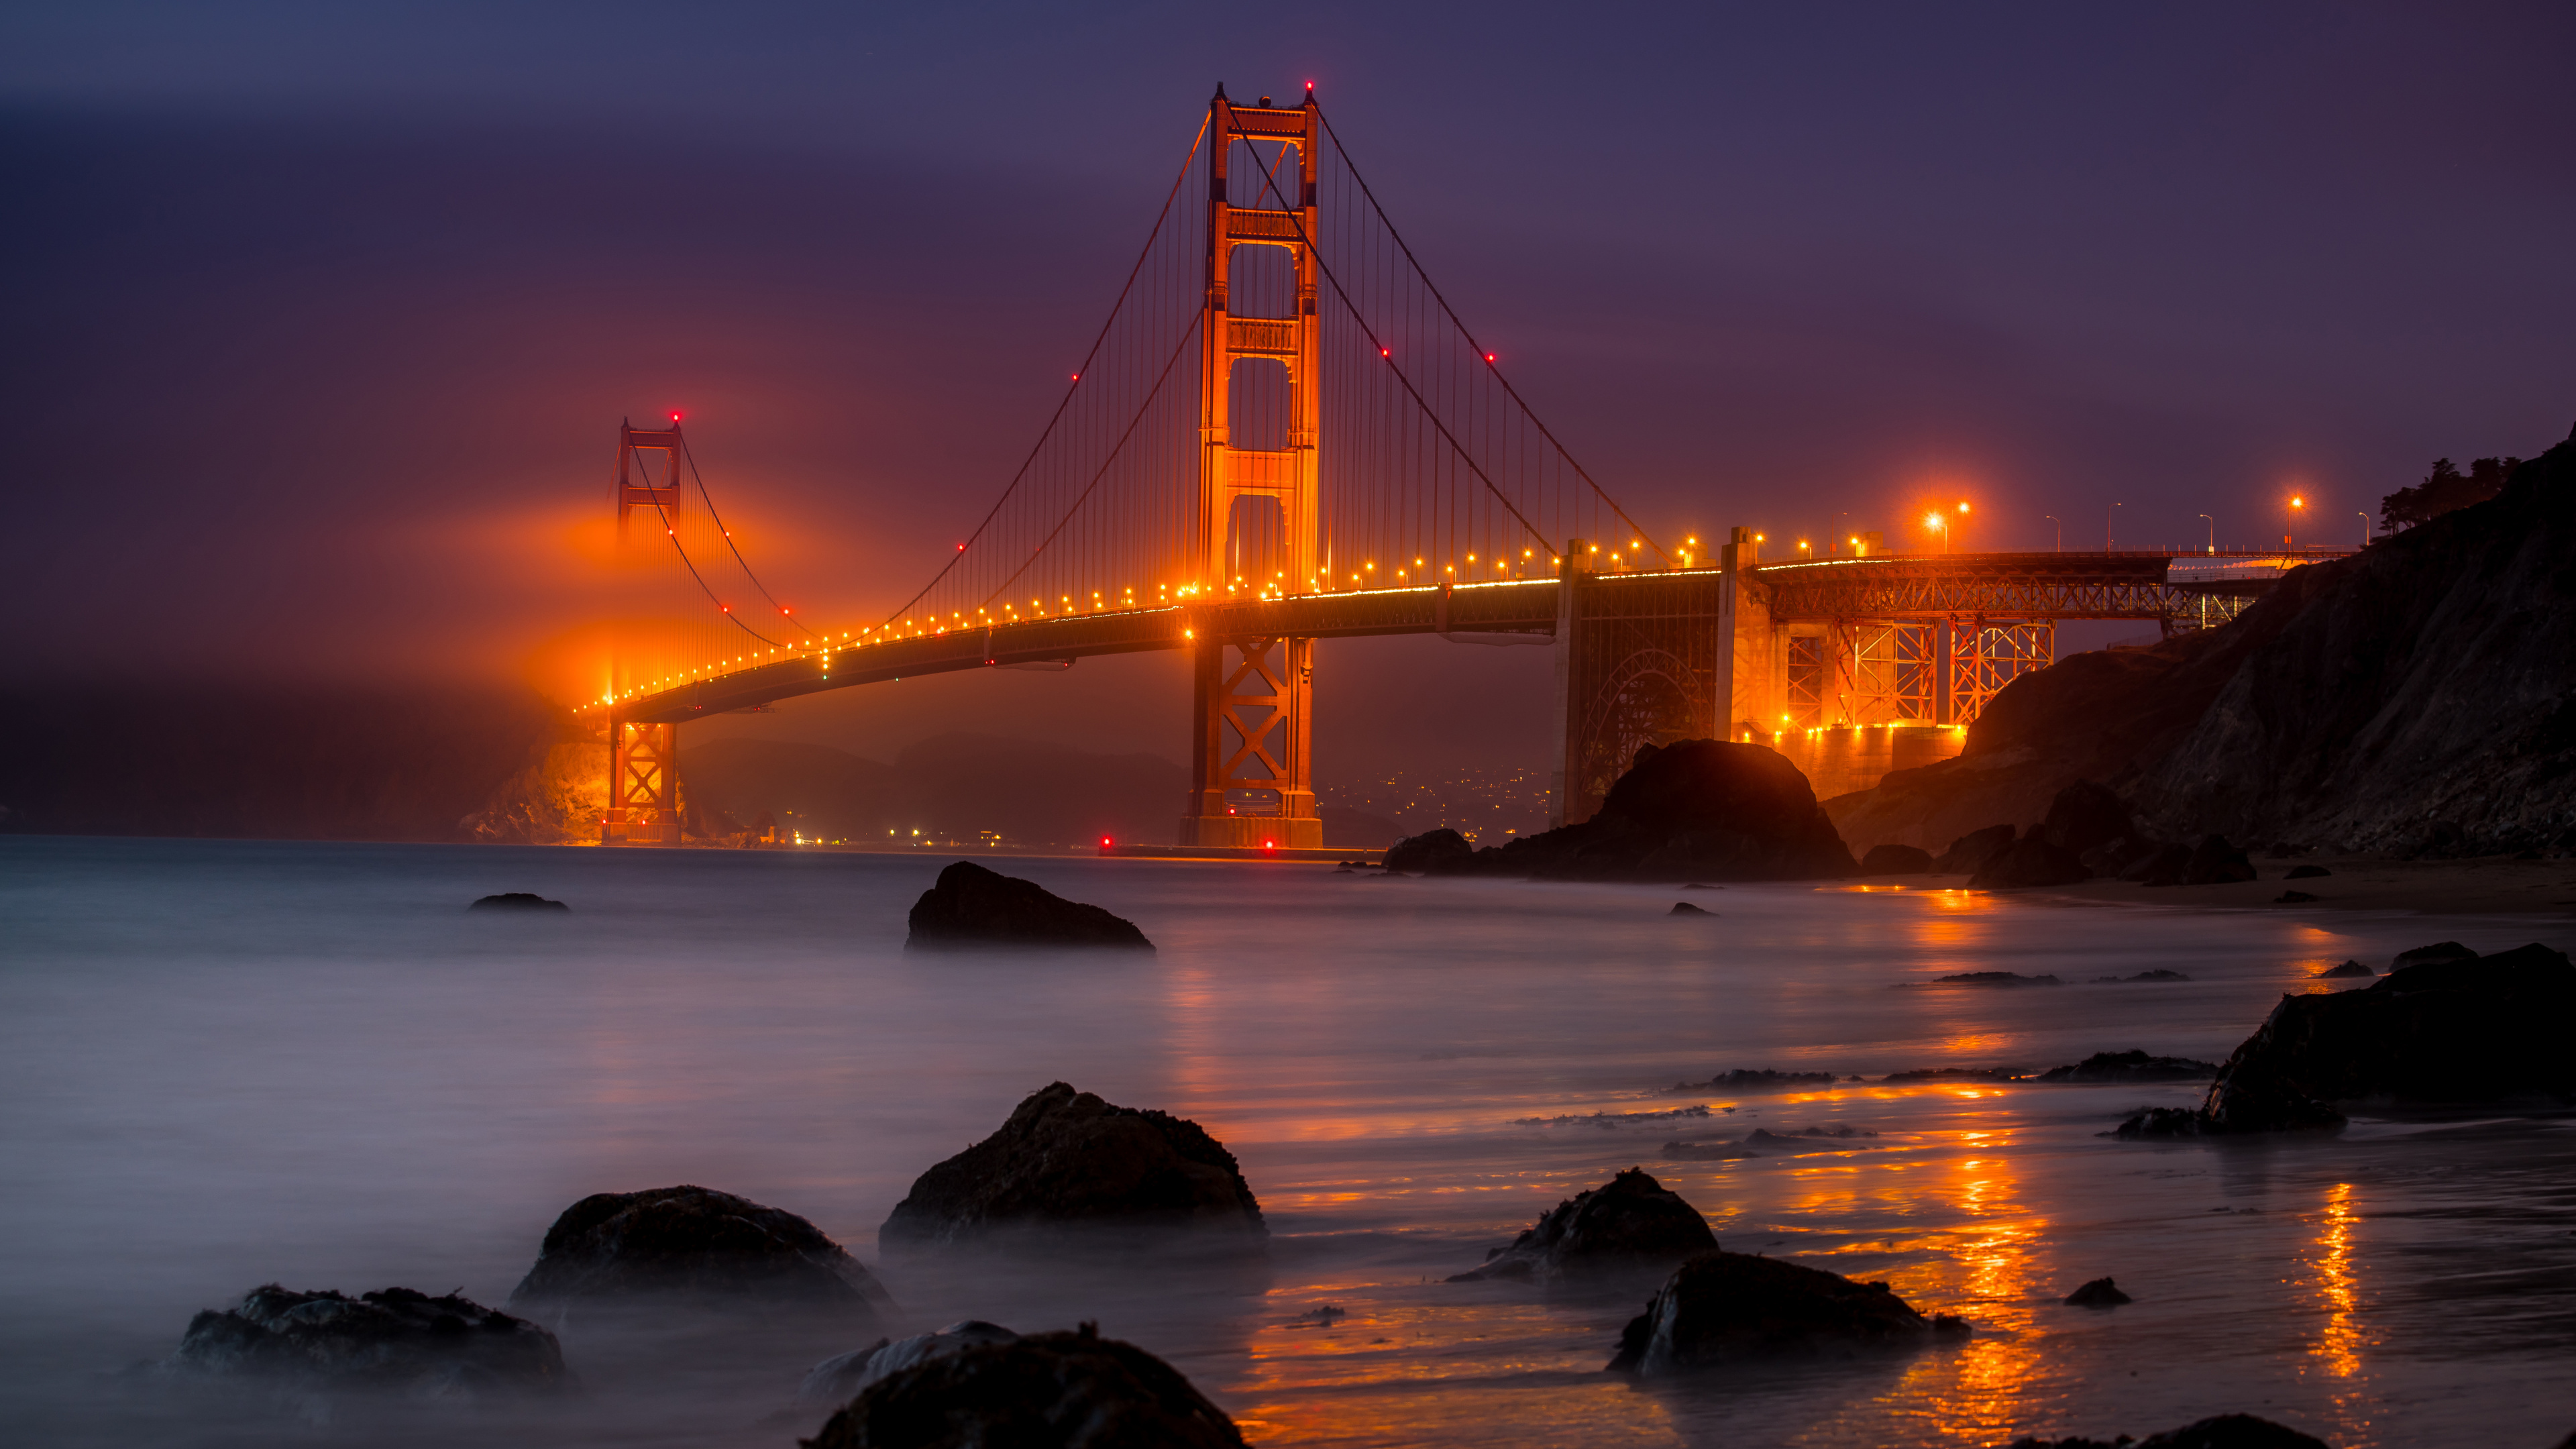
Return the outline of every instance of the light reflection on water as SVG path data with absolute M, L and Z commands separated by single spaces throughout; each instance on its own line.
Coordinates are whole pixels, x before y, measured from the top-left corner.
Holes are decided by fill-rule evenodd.
M 124 1423 L 82 1395 L 94 1371 L 167 1350 L 189 1314 L 267 1279 L 354 1290 L 395 1282 L 500 1300 L 553 1214 L 583 1193 L 696 1179 L 807 1214 L 873 1262 L 873 1229 L 921 1169 L 992 1129 L 1021 1095 L 1053 1078 L 1200 1120 L 1239 1156 L 1278 1234 L 1267 1283 L 1202 1293 L 931 1277 L 886 1265 L 908 1331 L 973 1313 L 1034 1329 L 1090 1317 L 1169 1356 L 1267 1443 L 1991 1444 L 2028 1432 L 2146 1433 L 2218 1411 L 2253 1408 L 2353 1444 L 2414 1442 L 2430 1423 L 2478 1423 L 2538 1443 L 2566 1416 L 2535 1384 L 2576 1339 L 2576 1270 L 2562 1222 L 2576 1151 L 2551 1123 L 2217 1146 L 2120 1144 L 2096 1135 L 2135 1105 L 2189 1103 L 2201 1089 L 1862 1082 L 1744 1099 L 1668 1090 L 1737 1066 L 1868 1074 L 1938 1066 L 2047 1065 L 2132 1047 L 2217 1060 L 2315 965 L 2454 937 L 2488 950 L 2530 939 L 2531 926 L 2353 917 L 2327 930 L 2248 913 L 2050 906 L 1961 892 L 1856 892 L 1742 885 L 1706 895 L 1718 922 L 1669 919 L 1669 889 L 1377 880 L 1303 868 L 1045 860 L 1004 866 L 1136 918 L 1162 947 L 1151 960 L 906 958 L 902 912 L 940 862 L 884 858 L 48 841 L 0 840 L 0 1273 L 19 1305 L 0 1342 L 5 1404 L 112 1442 L 212 1442 L 203 1427 Z M 1695 1384 L 1634 1386 L 1598 1373 L 1645 1292 L 1554 1298 L 1515 1284 L 1444 1284 L 1561 1198 L 1639 1163 L 1701 1208 L 1728 1249 L 1798 1256 L 1975 1322 L 1970 1340 L 1883 1364 L 1764 1367 Z M 694 1363 L 687 1396 L 656 1386 L 665 1359 L 576 1333 L 566 1352 L 598 1388 L 574 1422 L 480 1425 L 483 1442 L 781 1445 L 813 1425 L 770 1419 L 808 1360 Z M 1845 1125 L 1869 1134 L 1751 1160 L 1666 1159 L 1663 1144 Z M 458 907 L 497 889 L 534 889 L 576 904 L 570 922 L 491 922 Z M 2360 1288 L 2362 1200 L 2420 1234 Z M 2059 975 L 2061 988 L 1895 990 L 1963 969 Z M 2104 1314 L 2059 1305 L 2074 1285 L 2109 1272 L 2140 1301 Z M 2464 1254 L 2492 1268 L 2473 1323 L 2450 1290 Z M 2153 966 L 2185 970 L 2187 984 L 2092 986 Z

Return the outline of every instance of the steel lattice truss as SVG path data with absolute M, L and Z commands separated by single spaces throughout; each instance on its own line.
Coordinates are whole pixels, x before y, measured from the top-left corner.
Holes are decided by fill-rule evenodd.
M 2165 619 L 2197 614 L 2199 592 L 2167 582 L 2169 554 L 2163 552 L 2131 554 L 2024 554 L 1836 559 L 1765 565 L 1754 574 L 1770 590 L 1773 619 L 1841 620 L 1979 616 L 2010 619 Z

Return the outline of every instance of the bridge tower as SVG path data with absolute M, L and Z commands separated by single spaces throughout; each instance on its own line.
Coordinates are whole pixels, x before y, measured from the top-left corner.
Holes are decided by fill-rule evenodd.
M 602 845 L 648 840 L 675 846 L 682 843 L 676 723 L 633 723 L 612 708 L 609 715 L 610 797 L 600 834 Z M 679 484 L 682 448 L 676 419 L 669 430 L 641 430 L 621 422 L 616 488 L 617 548 L 622 564 L 635 558 L 632 536 L 636 526 L 675 528 L 683 497 Z M 619 656 L 612 664 L 614 692 L 623 693 L 639 641 L 621 638 Z M 666 456 L 658 485 L 638 453 L 657 450 Z M 639 526 L 632 517 L 639 509 L 647 514 Z
M 1220 86 L 1211 103 L 1206 284 L 1202 324 L 1198 588 L 1204 601 L 1309 592 L 1320 558 L 1318 267 L 1314 252 L 1320 113 L 1311 95 L 1296 108 L 1233 105 Z M 1192 783 L 1178 843 L 1187 846 L 1313 848 L 1322 845 L 1311 772 L 1313 639 L 1229 637 L 1202 628 L 1191 646 L 1193 681 Z M 1236 447 L 1230 406 L 1239 363 L 1273 363 L 1285 371 L 1286 407 L 1278 449 Z M 1294 283 L 1285 314 L 1240 315 L 1233 284 L 1237 250 L 1246 247 L 1279 248 L 1288 252 Z M 1265 175 L 1250 177 L 1252 205 L 1231 205 L 1229 162 L 1237 142 L 1249 142 Z M 1243 567 L 1242 541 L 1256 537 L 1271 543 L 1268 575 Z M 1278 161 L 1261 161 L 1263 142 L 1280 147 Z M 1292 180 L 1284 162 L 1291 148 L 1298 164 Z

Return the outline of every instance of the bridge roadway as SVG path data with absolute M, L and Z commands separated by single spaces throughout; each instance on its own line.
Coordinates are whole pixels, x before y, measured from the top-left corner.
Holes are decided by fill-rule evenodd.
M 812 649 L 616 703 L 616 717 L 635 724 L 674 723 L 806 694 L 945 672 L 1063 662 L 1082 657 L 1186 648 L 1194 638 L 1332 638 L 1415 634 L 1555 636 L 1560 616 L 1560 580 L 1542 579 L 1431 587 L 1341 592 L 1072 615 Z M 1876 556 L 1756 564 L 1747 581 L 1770 595 L 1772 620 L 1983 616 L 1996 619 L 2175 619 L 2187 616 L 2205 596 L 2240 596 L 2272 582 L 2264 578 L 2175 583 L 2166 578 L 2172 559 L 2213 557 L 2199 551 Z M 1720 568 L 1579 576 L 1607 614 L 1621 613 L 1621 594 L 1658 584 L 1703 584 L 1713 626 Z M 2215 558 L 2305 560 L 2346 551 L 2311 550 L 2295 553 L 2221 553 Z

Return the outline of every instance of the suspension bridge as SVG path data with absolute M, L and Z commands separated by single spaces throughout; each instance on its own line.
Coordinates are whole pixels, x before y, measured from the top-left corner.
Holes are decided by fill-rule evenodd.
M 2176 579 L 2177 551 L 1891 556 L 1861 535 L 1823 558 L 1761 559 L 1762 538 L 1743 528 L 1718 547 L 1657 540 L 1577 461 L 1430 279 L 1309 89 L 1300 105 L 1236 104 L 1219 88 L 1117 300 L 1034 443 L 980 521 L 901 606 L 870 622 L 825 628 L 778 602 L 723 521 L 681 428 L 620 428 L 614 487 L 620 546 L 637 581 L 614 657 L 610 686 L 587 710 L 604 720 L 613 772 L 602 841 L 681 843 L 680 725 L 802 694 L 970 669 L 1065 667 L 1084 656 L 1182 650 L 1192 669 L 1190 786 L 1174 844 L 1195 853 L 1259 855 L 1321 848 L 1311 763 L 1316 640 L 1410 634 L 1554 650 L 1552 818 L 1587 819 L 1638 746 L 1697 736 L 1779 741 L 1807 731 L 1902 724 L 1963 725 L 2012 677 L 2050 662 L 2061 619 L 2154 619 L 2167 631 L 2224 621 L 2294 557 L 2264 550 L 2252 578 Z

